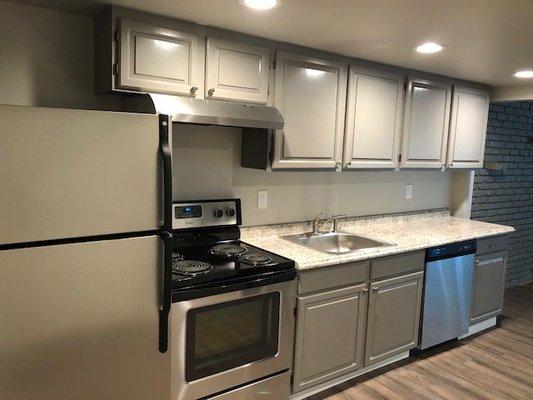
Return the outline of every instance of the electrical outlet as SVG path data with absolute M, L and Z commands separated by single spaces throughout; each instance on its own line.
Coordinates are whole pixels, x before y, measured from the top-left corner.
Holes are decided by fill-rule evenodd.
M 266 209 L 268 205 L 268 192 L 265 190 L 260 190 L 259 192 L 258 190 L 257 203 L 257 208 L 260 209 Z
M 405 189 L 405 199 L 412 199 L 413 191 L 413 185 L 411 184 L 406 184 Z

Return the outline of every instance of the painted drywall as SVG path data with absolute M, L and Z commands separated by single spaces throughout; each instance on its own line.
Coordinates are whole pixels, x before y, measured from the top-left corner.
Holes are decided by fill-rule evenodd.
M 120 98 L 116 95 L 94 95 L 93 62 L 93 18 L 89 16 L 72 14 L 0 0 L 0 104 L 74 108 L 87 109 L 120 110 Z
M 243 224 L 248 226 L 283 222 L 311 220 L 319 210 L 359 215 L 385 213 L 445 207 L 449 207 L 452 173 L 448 171 L 368 172 L 281 172 L 277 171 L 271 172 L 242 168 L 240 164 L 240 130 L 233 128 L 207 127 L 173 124 L 174 182 L 174 199 L 179 200 L 193 200 L 206 198 L 237 197 L 243 199 Z M 259 190 L 268 190 L 268 209 L 257 210 L 257 194 Z M 405 186 L 408 182 L 413 184 L 413 199 L 405 200 Z

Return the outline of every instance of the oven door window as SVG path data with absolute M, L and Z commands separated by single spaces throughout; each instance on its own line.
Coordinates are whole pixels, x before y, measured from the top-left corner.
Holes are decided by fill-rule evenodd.
M 187 314 L 186 363 L 186 380 L 189 382 L 252 362 L 275 356 L 278 348 L 278 339 L 280 300 L 279 291 L 268 294 L 246 298 L 209 306 L 191 309 Z

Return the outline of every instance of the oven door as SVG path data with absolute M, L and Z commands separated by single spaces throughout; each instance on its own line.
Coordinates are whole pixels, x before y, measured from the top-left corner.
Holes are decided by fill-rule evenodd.
M 173 303 L 171 312 L 172 360 L 172 400 L 190 400 L 221 393 L 241 385 L 291 369 L 294 331 L 295 280 L 285 282 L 230 292 L 192 300 Z

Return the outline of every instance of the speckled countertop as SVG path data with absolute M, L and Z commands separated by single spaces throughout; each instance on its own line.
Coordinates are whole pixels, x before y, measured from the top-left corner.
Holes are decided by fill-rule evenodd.
M 340 255 L 330 254 L 311 249 L 283 239 L 282 236 L 305 233 L 312 231 L 312 222 L 306 222 L 241 228 L 241 240 L 264 249 L 295 260 L 298 269 L 302 270 L 386 256 L 461 241 L 509 233 L 514 231 L 513 227 L 451 217 L 448 210 L 440 209 L 411 213 L 364 217 L 357 217 L 340 222 L 338 230 L 382 241 L 395 243 L 395 246 L 385 247 L 374 249 L 357 251 Z

